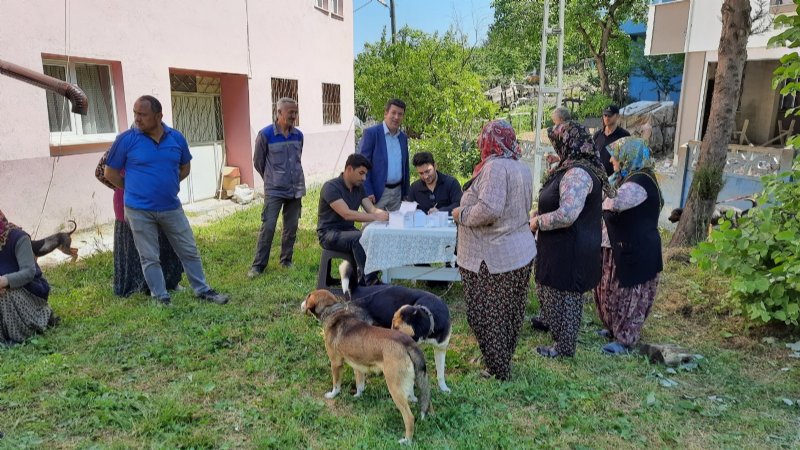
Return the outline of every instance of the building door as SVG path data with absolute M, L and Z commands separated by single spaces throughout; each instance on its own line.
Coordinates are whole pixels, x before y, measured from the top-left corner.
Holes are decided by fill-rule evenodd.
M 191 162 L 191 171 L 189 176 L 181 182 L 180 199 L 183 204 L 216 197 L 225 150 L 220 98 L 219 79 L 212 77 L 204 77 L 188 75 L 171 75 L 172 89 L 173 127 L 182 132 L 188 142 L 193 158 Z

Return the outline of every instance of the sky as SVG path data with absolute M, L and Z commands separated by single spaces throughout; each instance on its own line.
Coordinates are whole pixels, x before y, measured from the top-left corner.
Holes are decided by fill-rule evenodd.
M 396 24 L 398 31 L 405 25 L 431 33 L 436 31 L 445 32 L 454 24 L 460 24 L 460 28 L 470 36 L 470 44 L 484 40 L 493 18 L 493 11 L 491 7 L 491 0 L 395 0 Z M 374 42 L 379 40 L 384 28 L 390 33 L 390 23 L 389 8 L 382 5 L 376 0 L 353 0 L 354 18 L 354 52 L 357 56 L 362 51 L 365 42 Z

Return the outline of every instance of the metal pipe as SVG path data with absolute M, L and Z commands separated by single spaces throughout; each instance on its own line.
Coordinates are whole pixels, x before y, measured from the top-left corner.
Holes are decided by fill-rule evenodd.
M 8 76 L 38 87 L 58 93 L 68 99 L 71 103 L 73 113 L 84 115 L 88 113 L 89 100 L 85 93 L 76 85 L 47 75 L 42 74 L 26 68 L 0 59 L 0 74 Z
M 395 7 L 394 0 L 390 0 L 390 15 L 391 23 L 392 43 L 396 43 L 396 22 Z
M 546 57 L 549 22 L 549 0 L 544 1 L 544 7 L 540 61 L 538 100 L 536 122 L 534 130 L 535 135 L 534 158 L 534 177 L 538 177 L 542 170 L 540 150 L 541 142 L 541 135 L 542 117 L 544 108 L 544 104 L 546 69 Z

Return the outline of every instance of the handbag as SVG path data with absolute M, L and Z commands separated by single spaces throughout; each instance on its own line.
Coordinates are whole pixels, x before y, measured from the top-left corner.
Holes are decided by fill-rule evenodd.
M 104 174 L 107 160 L 109 155 L 110 149 L 103 153 L 96 167 L 95 171 L 95 175 L 96 179 L 106 186 L 113 190 L 119 189 L 114 185 L 106 178 Z

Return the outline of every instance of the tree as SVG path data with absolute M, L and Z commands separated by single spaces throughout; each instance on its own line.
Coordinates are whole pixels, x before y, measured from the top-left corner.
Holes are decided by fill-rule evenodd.
M 717 196 L 724 185 L 723 172 L 726 162 L 729 143 L 739 98 L 744 66 L 747 59 L 747 44 L 752 25 L 750 0 L 724 0 L 721 11 L 722 15 L 722 31 L 718 49 L 718 62 L 716 70 L 714 88 L 707 131 L 702 143 L 698 163 L 681 219 L 670 243 L 672 247 L 693 246 L 705 238 L 706 230 L 715 207 Z
M 632 73 L 642 77 L 652 82 L 658 89 L 659 100 L 668 100 L 670 93 L 679 91 L 681 83 L 681 78 L 685 59 L 683 54 L 676 54 L 644 56 L 644 42 L 641 40 L 631 42 Z
M 439 132 L 456 134 L 479 118 L 485 119 L 493 116 L 494 105 L 484 96 L 479 76 L 474 69 L 475 60 L 474 49 L 467 46 L 465 36 L 450 32 L 443 35 L 429 34 L 405 27 L 397 32 L 397 41 L 394 45 L 384 36 L 375 44 L 366 44 L 364 51 L 355 59 L 355 91 L 359 104 L 368 109 L 367 115 L 381 121 L 386 100 L 394 97 L 402 99 L 407 103 L 404 125 L 409 136 L 417 138 Z
M 624 84 L 629 72 L 629 38 L 620 29 L 625 20 L 644 21 L 647 0 L 567 0 L 565 13 L 565 39 L 564 62 L 566 67 L 590 57 L 594 61 L 598 85 L 602 94 L 608 97 L 613 96 L 612 85 Z M 541 42 L 541 30 L 543 15 L 543 5 L 541 0 L 493 0 L 495 22 L 490 27 L 487 47 L 495 49 L 496 63 L 505 76 L 518 76 L 539 66 L 538 58 Z M 551 24 L 557 23 L 558 0 L 551 0 Z M 555 54 L 555 42 L 549 42 L 549 49 L 548 54 Z
M 474 148 L 475 139 L 485 121 L 493 117 L 497 107 L 485 97 L 477 66 L 485 63 L 477 48 L 468 46 L 466 35 L 451 30 L 443 35 L 425 33 L 405 27 L 397 32 L 397 42 L 393 44 L 383 36 L 380 41 L 366 45 L 364 51 L 355 59 L 355 95 L 359 117 L 382 120 L 385 102 L 392 97 L 403 99 L 407 105 L 404 123 L 405 130 L 412 139 L 410 146 L 412 151 L 429 151 L 433 153 L 441 170 L 454 174 L 465 174 L 471 171 L 478 153 Z
M 574 26 L 590 53 L 595 63 L 599 79 L 601 94 L 612 97 L 611 80 L 612 69 L 609 64 L 610 49 L 616 50 L 613 44 L 619 44 L 621 40 L 626 43 L 628 38 L 621 30 L 621 25 L 627 20 L 643 20 L 647 2 L 640 0 L 573 0 L 568 2 L 567 15 L 568 27 Z M 629 61 L 626 44 L 619 55 L 613 55 L 614 61 L 625 63 Z M 623 75 L 628 75 L 626 70 Z

